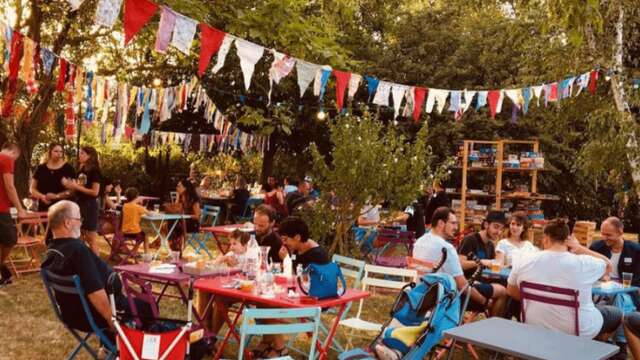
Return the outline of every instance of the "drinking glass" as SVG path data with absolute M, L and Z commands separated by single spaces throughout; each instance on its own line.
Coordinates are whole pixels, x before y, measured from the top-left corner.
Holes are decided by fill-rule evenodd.
M 154 204 L 154 211 L 155 213 L 159 213 L 160 209 L 160 204 Z
M 30 198 L 24 198 L 23 200 L 23 204 L 28 211 L 32 210 L 33 202 L 34 201 Z
M 631 285 L 632 280 L 633 276 L 633 273 L 629 273 L 625 272 L 622 274 L 622 278 L 623 288 L 629 288 Z
M 499 273 L 501 270 L 501 263 L 499 260 L 495 259 L 491 261 L 491 272 L 495 273 Z

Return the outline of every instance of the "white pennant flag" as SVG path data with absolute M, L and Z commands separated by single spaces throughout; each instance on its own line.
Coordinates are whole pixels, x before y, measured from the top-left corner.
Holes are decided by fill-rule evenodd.
M 519 109 L 523 106 L 524 99 L 522 95 L 522 89 L 507 89 L 509 90 L 504 90 L 505 94 L 517 107 Z
M 271 95 L 273 83 L 279 84 L 284 77 L 288 76 L 293 69 L 295 65 L 295 59 L 289 56 L 279 52 L 272 50 L 273 55 L 274 59 L 270 68 L 269 73 L 270 87 L 268 95 L 269 101 L 270 103 L 271 99 Z
M 465 89 L 463 95 L 464 93 L 464 100 L 465 102 L 463 108 L 463 112 L 466 112 L 470 106 L 477 91 L 470 91 Z
M 406 100 L 403 112 L 402 116 L 406 117 L 411 117 L 413 113 L 415 102 L 415 87 L 411 86 L 412 87 L 407 87 L 405 94 L 405 98 Z
M 408 87 L 404 85 L 394 84 L 393 83 L 391 92 L 392 94 L 394 110 L 394 119 L 395 117 L 396 119 L 399 114 L 400 107 L 403 100 Z
M 315 77 L 317 72 L 320 70 L 321 66 L 319 65 L 300 60 L 298 59 L 296 62 L 296 67 L 298 80 L 298 84 L 300 89 L 300 97 L 302 97 L 309 86 L 311 82 Z
M 171 44 L 186 55 L 189 55 L 190 50 L 192 43 L 197 27 L 198 23 L 196 20 L 192 19 L 178 13 L 175 22 L 175 26 L 172 39 Z
M 112 28 L 118 18 L 123 0 L 100 0 L 97 7 L 95 18 L 95 25 L 102 26 L 109 28 Z
M 234 39 L 234 37 L 228 34 L 225 34 L 223 41 L 218 51 L 217 56 L 217 61 L 211 71 L 215 74 L 224 66 L 225 60 Z
M 372 102 L 375 104 L 385 106 L 389 106 L 389 98 L 391 87 L 391 83 L 384 81 L 380 81 L 377 88 L 376 93 Z
M 535 94 L 536 99 L 536 103 L 539 107 L 539 100 L 541 96 L 544 85 L 539 85 L 541 86 L 533 86 L 532 88 L 534 96 Z
M 253 73 L 255 69 L 255 65 L 262 57 L 264 53 L 264 47 L 254 43 L 241 39 L 237 39 L 235 43 L 237 50 L 238 57 L 240 58 L 240 65 L 243 73 L 245 88 L 248 92 L 250 86 Z
M 361 75 L 352 73 L 349 81 L 348 88 L 348 96 L 351 100 L 354 97 L 362 80 L 362 76 Z
M 320 70 L 317 71 L 315 75 L 314 87 L 313 91 L 315 96 L 320 96 L 320 94 L 322 86 L 322 77 L 324 70 L 332 71 L 330 70 L 332 70 L 331 66 L 327 65 L 323 65 Z
M 426 104 L 425 110 L 427 113 L 431 113 L 436 102 L 437 102 L 437 109 L 439 113 L 443 113 L 442 112 L 445 106 L 446 100 L 449 95 L 449 90 L 435 89 L 429 89 Z
M 67 0 L 67 1 L 71 7 L 73 11 L 78 10 L 78 9 L 84 1 L 85 0 Z

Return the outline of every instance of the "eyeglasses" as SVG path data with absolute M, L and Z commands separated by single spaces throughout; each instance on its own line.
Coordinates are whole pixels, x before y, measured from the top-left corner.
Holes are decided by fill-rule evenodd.
M 70 217 L 70 219 L 75 220 L 79 220 L 77 221 L 83 222 L 83 218 L 81 217 Z

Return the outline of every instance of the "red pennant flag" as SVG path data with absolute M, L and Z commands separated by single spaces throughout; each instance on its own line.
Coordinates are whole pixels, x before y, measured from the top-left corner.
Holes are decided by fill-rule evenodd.
M 490 110 L 491 118 L 495 119 L 497 107 L 499 100 L 501 95 L 500 90 L 492 90 L 488 92 L 488 94 L 487 98 Z
M 336 78 L 336 101 L 338 112 L 342 110 L 345 92 L 347 86 L 351 77 L 351 72 L 346 72 L 335 70 L 333 70 L 333 73 Z
M 60 62 L 58 78 L 56 87 L 56 91 L 63 91 L 66 80 L 68 69 L 68 63 L 64 58 L 60 58 Z
M 225 36 L 225 33 L 217 29 L 211 27 L 204 23 L 200 23 L 201 35 L 201 46 L 199 62 L 198 75 L 202 76 L 209 64 L 213 55 L 217 53 L 222 43 Z
M 5 92 L 4 100 L 2 110 L 2 117 L 9 117 L 13 111 L 13 103 L 14 103 L 17 91 L 18 80 L 18 76 L 20 68 L 20 62 L 23 56 L 23 34 L 14 31 L 11 43 L 7 89 Z
M 597 86 L 597 81 L 599 77 L 599 73 L 596 69 L 590 72 L 590 74 L 588 87 L 588 91 L 593 95 L 595 95 Z
M 545 91 L 545 95 L 546 101 L 550 102 L 554 102 L 558 101 L 558 84 L 559 83 L 555 82 L 553 83 L 548 85 Z
M 124 13 L 125 47 L 132 39 L 150 19 L 158 9 L 158 5 L 148 0 L 125 0 Z
M 414 104 L 413 115 L 412 115 L 415 122 L 418 122 L 422 109 L 424 103 L 425 97 L 427 93 L 427 89 L 420 87 L 415 87 L 414 90 Z

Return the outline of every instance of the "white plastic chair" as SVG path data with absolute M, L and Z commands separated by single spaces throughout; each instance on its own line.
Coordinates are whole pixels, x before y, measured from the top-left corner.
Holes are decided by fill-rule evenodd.
M 364 275 L 361 285 L 362 290 L 368 290 L 372 287 L 400 291 L 408 282 L 416 282 L 418 279 L 418 274 L 416 270 L 412 269 L 404 269 L 387 267 L 367 264 L 364 269 Z M 364 299 L 359 300 L 358 310 L 355 317 L 348 318 L 340 321 L 340 325 L 344 326 L 351 329 L 350 333 L 347 337 L 348 346 L 352 347 L 353 332 L 357 330 L 362 331 L 379 332 L 382 327 L 382 323 L 378 323 L 362 319 L 362 311 Z M 397 280 L 390 280 L 394 278 L 400 278 Z

